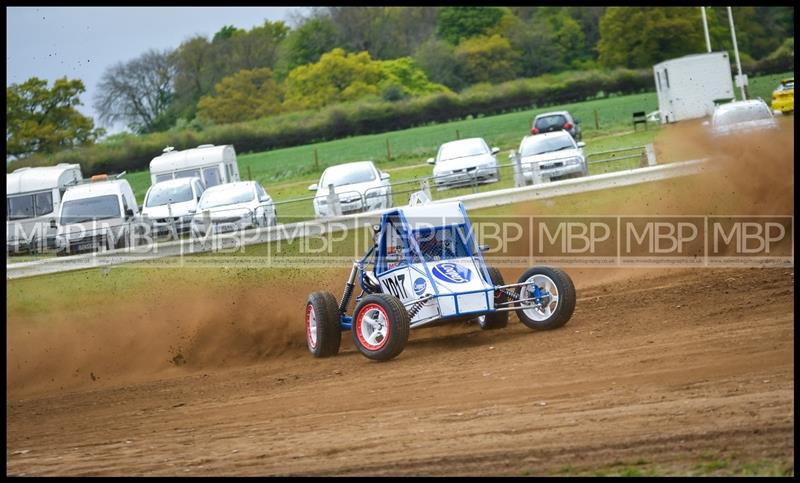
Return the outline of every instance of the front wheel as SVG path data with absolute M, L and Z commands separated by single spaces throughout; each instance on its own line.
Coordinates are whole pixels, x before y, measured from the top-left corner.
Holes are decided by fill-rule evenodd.
M 370 359 L 381 361 L 391 360 L 402 352 L 409 337 L 410 323 L 408 312 L 398 298 L 387 294 L 378 293 L 365 296 L 355 308 L 352 323 L 352 329 L 354 344 L 363 355 Z
M 337 354 L 339 350 L 341 341 L 341 330 L 338 306 L 333 295 L 328 292 L 312 292 L 309 297 L 306 307 L 306 324 L 307 346 L 314 357 L 329 357 Z
M 548 330 L 561 327 L 566 324 L 573 314 L 576 302 L 576 293 L 573 282 L 567 274 L 562 270 L 550 267 L 534 267 L 525 272 L 517 282 L 527 284 L 520 287 L 519 296 L 520 308 L 515 311 L 521 322 L 531 329 L 540 330 Z

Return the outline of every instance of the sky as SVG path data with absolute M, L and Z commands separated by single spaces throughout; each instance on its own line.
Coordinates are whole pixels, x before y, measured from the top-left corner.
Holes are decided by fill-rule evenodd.
M 301 7 L 10 7 L 6 7 L 7 43 L 6 61 L 7 85 L 21 83 L 34 76 L 48 81 L 50 88 L 55 78 L 82 79 L 87 90 L 79 97 L 83 104 L 78 109 L 95 120 L 95 126 L 100 125 L 92 104 L 100 79 L 107 68 L 119 62 L 127 62 L 152 49 L 160 50 L 177 48 L 181 42 L 197 34 L 210 38 L 225 25 L 248 29 L 261 24 L 267 19 L 271 21 L 283 20 L 292 26 L 290 14 L 304 13 L 306 9 Z M 110 134 L 124 130 L 124 125 L 105 126 Z

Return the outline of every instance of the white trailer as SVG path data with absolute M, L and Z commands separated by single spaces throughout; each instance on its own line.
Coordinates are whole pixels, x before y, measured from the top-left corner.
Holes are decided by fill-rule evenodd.
M 40 251 L 46 248 L 55 246 L 56 229 L 51 228 L 51 222 L 58 212 L 63 195 L 67 187 L 79 183 L 82 179 L 82 172 L 79 164 L 62 163 L 55 166 L 20 168 L 7 175 L 7 253 L 16 253 L 22 251 Z
M 665 61 L 653 66 L 655 83 L 658 97 L 660 118 L 663 124 L 709 116 L 713 113 L 716 101 L 731 100 L 735 98 L 729 57 L 726 51 L 691 55 Z
M 205 144 L 192 149 L 177 151 L 169 147 L 165 149 L 163 154 L 152 159 L 150 163 L 151 182 L 152 186 L 161 181 L 186 177 L 197 177 L 201 179 L 207 188 L 215 185 L 240 181 L 239 171 L 235 151 L 232 145 L 217 146 L 210 144 Z

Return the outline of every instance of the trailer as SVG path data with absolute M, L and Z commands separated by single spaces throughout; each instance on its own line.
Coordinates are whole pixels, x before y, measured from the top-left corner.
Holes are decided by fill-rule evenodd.
M 152 185 L 165 180 L 187 177 L 197 177 L 202 180 L 206 188 L 220 184 L 241 181 L 235 151 L 233 145 L 226 145 L 216 146 L 212 144 L 204 144 L 194 148 L 180 151 L 170 147 L 165 148 L 163 154 L 152 159 L 150 163 L 151 183 Z
M 83 177 L 79 164 L 61 163 L 55 166 L 35 167 L 22 167 L 7 175 L 7 254 L 26 252 L 36 252 L 55 247 L 56 229 L 51 227 L 51 220 L 54 220 L 67 187 L 79 183 Z
M 729 56 L 726 52 L 711 52 L 713 53 L 695 54 L 665 61 L 653 66 L 654 77 L 658 98 L 660 119 L 664 124 L 710 116 L 713 112 L 716 104 L 735 99 Z

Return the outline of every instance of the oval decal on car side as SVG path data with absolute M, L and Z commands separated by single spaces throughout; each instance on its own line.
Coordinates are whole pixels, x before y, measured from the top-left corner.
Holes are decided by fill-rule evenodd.
M 471 271 L 467 268 L 455 263 L 446 262 L 444 263 L 440 263 L 433 267 L 432 272 L 435 277 L 446 282 L 459 284 L 462 283 L 467 283 L 471 278 Z
M 424 294 L 425 290 L 427 287 L 427 282 L 424 278 L 420 277 L 414 281 L 413 288 L 414 291 L 417 296 L 421 296 Z

